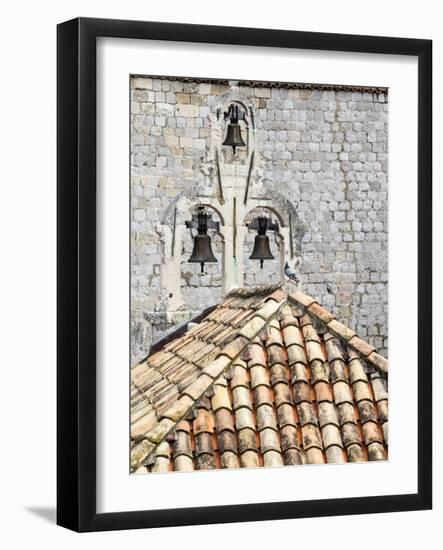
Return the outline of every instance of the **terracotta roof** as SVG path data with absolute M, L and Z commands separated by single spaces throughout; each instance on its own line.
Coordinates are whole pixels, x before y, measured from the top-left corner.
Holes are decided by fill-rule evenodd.
M 234 291 L 213 311 L 198 324 L 131 369 L 131 469 L 137 473 L 183 470 L 291 465 L 295 464 L 379 460 L 387 459 L 388 427 L 387 360 L 313 299 L 300 291 L 288 292 L 276 287 L 255 288 Z

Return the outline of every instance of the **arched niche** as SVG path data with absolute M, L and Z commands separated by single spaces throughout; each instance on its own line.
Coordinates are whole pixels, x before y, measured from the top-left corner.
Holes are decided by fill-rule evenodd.
M 182 300 L 193 316 L 208 307 L 221 301 L 223 281 L 225 240 L 223 233 L 224 222 L 223 217 L 219 210 L 210 204 L 196 203 L 189 210 L 187 219 L 191 220 L 193 214 L 197 213 L 199 208 L 204 207 L 207 213 L 211 215 L 213 221 L 219 223 L 219 230 L 210 227 L 207 232 L 211 239 L 211 247 L 214 255 L 217 259 L 217 263 L 205 263 L 203 274 L 200 264 L 189 262 L 194 242 L 193 236 L 197 233 L 196 229 L 183 228 L 180 253 L 180 291 Z
M 279 282 L 283 277 L 283 269 L 285 258 L 285 245 L 286 235 L 284 217 L 271 206 L 256 206 L 247 212 L 242 223 L 245 227 L 243 245 L 243 286 L 248 287 L 264 285 Z M 264 260 L 262 269 L 260 266 L 260 261 L 256 260 L 250 259 L 253 249 L 257 231 L 247 226 L 258 216 L 264 216 L 273 221 L 278 223 L 279 227 L 278 231 L 268 230 L 267 235 L 269 239 L 270 249 L 274 257 L 274 260 Z
M 221 146 L 220 150 L 224 163 L 236 162 L 245 163 L 249 157 L 251 152 L 252 139 L 251 132 L 251 122 L 248 108 L 241 100 L 230 100 L 223 105 L 217 112 L 217 116 L 220 124 Z M 230 105 L 239 106 L 239 112 L 244 115 L 239 119 L 238 123 L 240 127 L 242 138 L 246 146 L 237 148 L 235 154 L 234 153 L 231 147 L 222 145 L 227 133 L 230 122 L 230 117 L 225 118 L 224 113 L 228 111 Z
M 210 149 L 212 158 L 218 157 L 220 164 L 235 165 L 249 164 L 251 155 L 255 149 L 255 114 L 254 110 L 253 99 L 243 93 L 240 93 L 238 87 L 234 86 L 225 93 L 218 96 L 212 106 L 212 111 L 209 117 L 209 121 L 211 129 L 211 144 Z M 241 113 L 245 114 L 245 120 L 239 120 L 242 136 L 247 147 L 238 147 L 234 155 L 232 148 L 222 145 L 225 138 L 230 118 L 224 118 L 224 113 L 229 110 L 230 105 L 238 106 Z
M 263 186 L 250 202 L 249 208 L 245 208 L 246 212 L 245 217 L 252 208 L 262 207 L 267 209 L 271 215 L 275 216 L 279 223 L 281 236 L 283 237 L 285 246 L 285 259 L 292 265 L 300 260 L 303 235 L 305 234 L 306 229 L 299 216 L 297 209 L 297 202 L 294 202 L 292 196 L 290 200 L 285 194 L 275 190 L 275 186 L 272 182 L 266 181 Z

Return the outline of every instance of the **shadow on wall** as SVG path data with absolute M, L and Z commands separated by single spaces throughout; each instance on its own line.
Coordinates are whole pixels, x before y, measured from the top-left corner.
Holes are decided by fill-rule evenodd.
M 56 523 L 56 507 L 48 507 L 34 506 L 32 507 L 27 507 L 26 510 L 30 513 L 36 516 L 49 523 L 54 524 Z

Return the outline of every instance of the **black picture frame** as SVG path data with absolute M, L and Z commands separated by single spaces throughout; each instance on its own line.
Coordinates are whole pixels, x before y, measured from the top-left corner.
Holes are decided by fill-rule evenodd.
M 432 44 L 430 40 L 242 28 L 118 20 L 79 18 L 59 24 L 57 31 L 58 60 L 57 99 L 58 120 L 57 125 L 58 234 L 57 323 L 58 354 L 57 383 L 57 524 L 81 532 L 92 531 L 327 516 L 431 509 L 432 502 L 432 207 Z M 416 494 L 251 504 L 112 513 L 96 513 L 96 502 L 96 225 L 96 41 L 98 37 L 142 39 L 319 50 L 416 56 L 418 60 L 418 373 L 418 489 Z

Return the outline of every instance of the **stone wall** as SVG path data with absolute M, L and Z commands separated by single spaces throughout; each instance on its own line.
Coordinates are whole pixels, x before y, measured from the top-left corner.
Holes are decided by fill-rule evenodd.
M 298 268 L 303 288 L 386 355 L 387 341 L 388 260 L 387 255 L 387 189 L 388 99 L 386 93 L 378 93 L 254 86 L 240 84 L 237 89 L 250 99 L 255 108 L 256 146 L 264 181 L 296 203 L 300 264 Z M 153 78 L 135 77 L 131 79 L 131 292 L 132 356 L 135 361 L 146 355 L 150 344 L 174 326 L 198 314 L 202 309 L 219 301 L 221 296 L 221 264 L 208 264 L 203 275 L 199 274 L 200 266 L 186 262 L 193 246 L 190 234 L 183 240 L 181 286 L 187 308 L 172 321 L 166 318 L 161 298 L 160 267 L 163 247 L 157 226 L 170 201 L 186 188 L 204 180 L 210 137 L 210 117 L 219 96 L 238 84 L 204 83 Z M 273 247 L 276 262 L 266 261 L 263 270 L 249 258 L 254 240 L 252 231 L 245 240 L 245 285 L 250 286 L 273 280 L 278 276 L 278 249 Z M 214 255 L 221 257 L 222 243 L 212 232 Z

